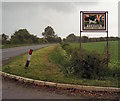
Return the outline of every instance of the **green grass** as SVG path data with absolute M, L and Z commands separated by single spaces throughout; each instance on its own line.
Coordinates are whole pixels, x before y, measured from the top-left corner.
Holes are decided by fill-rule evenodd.
M 120 41 L 109 41 L 109 45 L 110 49 L 109 47 L 110 55 L 109 69 L 110 68 L 120 68 L 120 61 L 118 59 L 118 45 L 120 45 Z M 82 48 L 83 48 L 89 51 L 95 51 L 99 53 L 105 52 L 104 51 L 107 46 L 107 42 L 91 42 L 89 43 L 82 43 Z M 80 43 L 71 43 L 69 44 L 73 46 L 71 47 L 80 47 Z
M 101 80 L 97 80 L 79 79 L 78 78 L 71 76 L 73 77 L 68 77 L 64 75 L 65 74 L 61 71 L 61 67 L 63 70 L 62 64 L 67 65 L 67 63 L 68 61 L 64 58 L 66 55 L 65 51 L 60 48 L 59 45 L 55 45 L 47 47 L 34 51 L 33 52 L 29 66 L 29 68 L 27 69 L 25 69 L 25 65 L 28 55 L 28 54 L 23 55 L 19 56 L 16 57 L 11 60 L 12 61 L 6 64 L 2 67 L 3 71 L 9 73 L 14 74 L 20 76 L 21 76 L 38 80 L 42 80 L 55 82 L 64 83 L 76 84 L 85 85 L 103 86 L 119 87 L 118 86 L 118 81 L 112 78 L 112 81 L 111 79 Z M 59 54 L 59 52 L 61 52 L 62 55 Z M 76 45 L 77 47 L 77 44 L 74 44 L 74 46 Z M 60 50 L 59 51 L 55 51 L 58 50 Z
M 77 84 L 86 85 L 92 85 L 96 86 L 94 85 L 99 86 L 109 86 L 118 87 L 118 79 L 117 78 L 109 77 L 109 76 L 104 78 L 104 80 L 93 80 L 76 78 L 75 76 L 71 75 L 72 76 L 64 74 L 66 75 L 64 79 L 63 81 L 62 79 L 62 82 L 67 83 Z M 69 64 L 69 59 L 68 61 L 69 57 L 67 59 L 67 54 L 66 53 L 62 48 L 58 46 L 56 49 L 57 50 L 55 50 L 50 54 L 50 58 L 54 61 L 52 62 L 56 64 L 59 66 L 60 65 L 61 72 L 62 70 L 64 72 L 65 69 L 63 68 L 68 68 Z M 74 44 L 76 45 L 75 42 Z
M 83 48 L 89 51 L 98 51 L 96 52 L 100 53 L 104 52 L 105 47 L 107 47 L 107 42 L 92 42 L 88 43 L 82 43 L 82 48 Z M 119 61 L 118 60 L 118 41 L 109 41 L 110 52 L 111 56 L 111 62 Z M 80 47 L 80 43 L 69 43 L 73 46 L 71 47 Z
M 30 64 L 29 63 L 29 67 L 26 71 L 25 66 L 25 65 L 28 55 L 28 54 L 23 55 L 13 58 L 12 61 L 3 66 L 3 68 L 2 68 L 4 72 L 5 72 L 17 75 L 30 78 L 34 79 L 43 80 L 47 80 L 52 81 L 52 79 L 56 78 L 56 79 L 61 77 L 62 76 L 63 76 L 62 72 L 59 72 L 59 68 L 57 68 L 57 66 L 51 63 L 49 59 L 48 58 L 49 53 L 53 51 L 51 50 L 53 50 L 55 46 L 51 46 L 49 47 L 43 48 L 39 50 L 33 52 Z
M 3 71 L 9 73 L 14 74 L 20 76 L 21 76 L 38 80 L 42 80 L 55 82 L 64 83 L 77 84 L 86 85 L 103 86 L 108 86 L 117 87 L 117 80 L 113 79 L 112 81 L 110 80 L 95 80 L 79 79 L 75 77 L 66 77 L 63 73 L 60 68 L 61 68 L 61 64 L 63 64 L 65 63 L 63 58 L 61 57 L 65 56 L 65 52 L 58 47 L 60 46 L 53 45 L 55 46 L 51 46 L 37 50 L 33 52 L 30 64 L 28 69 L 25 69 L 25 65 L 28 55 L 28 54 L 23 55 L 19 56 L 16 57 L 11 60 L 12 61 L 6 64 L 2 67 Z M 56 52 L 56 49 L 61 51 L 63 55 L 58 55 L 60 54 Z M 52 60 L 57 59 L 59 60 L 54 61 Z

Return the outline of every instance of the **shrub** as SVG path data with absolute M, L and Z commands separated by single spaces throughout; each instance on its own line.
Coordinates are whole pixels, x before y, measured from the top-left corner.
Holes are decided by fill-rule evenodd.
M 93 79 L 107 79 L 105 78 L 113 79 L 111 78 L 120 79 L 118 78 L 120 73 L 120 68 L 118 68 L 119 64 L 119 62 L 115 62 L 115 64 L 114 65 L 110 63 L 110 54 L 109 52 L 109 57 L 107 60 L 106 47 L 103 53 L 98 53 L 95 51 L 90 52 L 82 49 L 82 53 L 80 57 L 80 48 L 76 48 L 72 47 L 69 43 L 61 43 L 61 47 L 59 51 L 57 51 L 59 55 L 56 55 L 59 57 L 56 59 L 60 61 L 56 63 L 60 64 L 62 67 L 62 69 L 61 69 L 64 73 L 65 75 L 70 76 L 74 76 L 78 78 Z M 63 55 L 64 52 L 67 55 Z M 109 61 L 109 65 L 108 63 Z M 61 57 L 63 58 L 60 58 Z
M 110 71 L 109 69 L 109 74 L 110 76 L 118 79 L 119 76 L 120 78 L 120 62 L 118 61 L 113 61 L 115 62 L 110 63 L 112 62 L 109 63 Z
M 78 51 L 80 50 L 76 51 L 72 54 L 71 63 L 70 61 L 71 65 L 71 68 L 72 72 L 70 73 L 72 73 L 78 77 L 80 77 L 90 79 L 99 79 L 104 76 L 107 75 L 106 72 L 108 68 L 107 69 L 107 64 L 103 64 L 102 60 L 103 62 L 103 60 L 102 56 L 100 54 L 93 52 L 82 52 L 82 57 L 80 57 L 80 52 Z
M 62 43 L 61 46 L 67 53 L 69 55 L 73 53 L 74 49 L 69 43 Z
M 67 68 L 67 73 L 69 73 L 69 75 L 73 75 L 79 77 L 79 78 L 94 79 L 101 79 L 108 75 L 109 69 L 107 66 L 106 54 L 102 53 L 104 54 L 99 54 L 94 51 L 93 52 L 89 52 L 85 50 L 82 49 L 82 54 L 80 57 L 80 52 L 79 48 L 75 48 L 71 47 L 68 43 L 65 43 L 61 45 L 64 50 L 71 56 L 69 56 L 70 58 L 70 63 L 68 67 Z

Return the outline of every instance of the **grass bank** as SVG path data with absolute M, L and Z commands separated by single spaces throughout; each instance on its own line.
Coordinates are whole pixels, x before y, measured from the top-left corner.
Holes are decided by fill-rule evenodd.
M 39 80 L 49 81 L 63 83 L 77 84 L 84 85 L 104 86 L 118 87 L 118 81 L 114 79 L 110 80 L 109 79 L 103 80 L 93 80 L 83 79 L 79 79 L 73 76 L 72 77 L 64 75 L 64 68 L 66 68 L 68 61 L 66 58 L 67 55 L 66 54 L 64 50 L 58 45 L 53 45 L 55 46 L 51 46 L 47 47 L 34 51 L 32 55 L 30 64 L 28 69 L 25 69 L 25 65 L 28 55 L 28 54 L 23 55 L 19 56 L 16 57 L 11 60 L 12 61 L 8 63 L 2 67 L 3 71 L 8 73 L 12 74 L 29 78 Z
M 51 63 L 49 58 L 48 57 L 50 53 L 54 50 L 55 46 L 51 46 L 49 47 L 43 48 L 39 50 L 34 51 L 32 55 L 31 61 L 30 62 L 29 67 L 26 71 L 25 66 L 25 65 L 28 55 L 28 54 L 23 55 L 19 56 L 16 57 L 12 59 L 13 60 L 2 67 L 3 71 L 9 73 L 25 77 L 34 79 L 43 80 L 53 81 L 53 80 L 61 77 L 62 76 L 64 75 L 60 72 L 59 73 L 59 68 L 57 68 L 57 66 Z
M 72 83 L 77 84 L 90 85 L 105 86 L 111 86 L 118 87 L 118 78 L 114 78 L 109 76 L 104 78 L 105 79 L 97 80 L 89 79 L 77 78 L 76 76 L 72 75 L 70 77 L 70 75 L 64 75 L 72 81 L 70 82 L 74 82 Z M 62 72 L 63 71 L 64 74 L 67 74 L 65 73 L 64 72 L 66 72 L 67 69 L 64 68 L 68 68 L 68 70 L 69 72 L 69 59 L 68 61 L 69 57 L 68 58 L 67 53 L 59 46 L 58 46 L 55 51 L 52 52 L 51 55 L 50 54 L 52 61 L 53 59 L 53 62 L 59 66 L 60 64 L 60 68 Z

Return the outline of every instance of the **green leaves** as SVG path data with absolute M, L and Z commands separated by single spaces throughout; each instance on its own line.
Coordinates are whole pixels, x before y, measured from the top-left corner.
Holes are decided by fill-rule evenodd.
M 56 35 L 54 30 L 51 26 L 47 26 L 44 30 L 44 32 L 42 34 L 47 41 L 50 42 L 61 42 L 63 40 L 61 38 L 57 36 L 57 33 Z

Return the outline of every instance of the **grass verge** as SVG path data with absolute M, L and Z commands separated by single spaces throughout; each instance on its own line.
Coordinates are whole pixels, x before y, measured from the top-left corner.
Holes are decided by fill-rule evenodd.
M 16 75 L 33 79 L 40 80 L 56 82 L 63 83 L 77 84 L 84 85 L 104 86 L 118 87 L 118 81 L 114 79 L 112 81 L 110 80 L 93 80 L 83 79 L 79 79 L 75 77 L 67 77 L 63 72 L 65 71 L 62 69 L 66 68 L 68 62 L 67 57 L 67 56 L 64 50 L 63 51 L 59 45 L 53 45 L 55 46 L 51 46 L 40 49 L 33 52 L 31 59 L 30 64 L 28 69 L 25 69 L 25 65 L 28 55 L 28 54 L 23 55 L 15 57 L 12 61 L 6 64 L 2 67 L 3 71 L 8 73 Z

